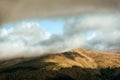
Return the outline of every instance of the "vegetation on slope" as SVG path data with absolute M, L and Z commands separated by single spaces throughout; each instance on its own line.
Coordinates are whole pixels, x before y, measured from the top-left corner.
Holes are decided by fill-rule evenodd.
M 5 61 L 0 62 L 0 80 L 120 80 L 120 54 L 112 54 L 114 53 L 108 54 L 108 53 L 92 51 L 83 49 L 75 49 L 77 50 L 73 50 L 59 54 L 49 54 L 41 57 L 31 58 L 23 58 L 13 59 Z

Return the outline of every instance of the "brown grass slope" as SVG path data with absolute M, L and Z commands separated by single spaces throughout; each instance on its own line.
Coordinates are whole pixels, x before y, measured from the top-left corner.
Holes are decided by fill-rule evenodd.
M 90 57 L 95 60 L 96 64 L 97 64 L 98 68 L 104 68 L 109 67 L 113 68 L 116 67 L 120 67 L 120 54 L 112 53 L 108 52 L 110 53 L 106 52 L 100 52 L 88 50 L 82 49 L 76 49 L 78 50 L 74 50 L 72 51 L 76 51 L 80 53 L 84 53 L 85 55 Z
M 55 70 L 61 68 L 65 68 L 74 66 L 78 66 L 84 68 L 101 68 L 112 67 L 112 68 L 116 67 L 120 67 L 120 54 L 109 53 L 101 52 L 94 51 L 83 49 L 75 49 L 73 50 L 69 50 L 71 51 L 55 54 L 49 54 L 41 57 L 29 58 L 18 58 L 5 61 L 1 61 L 0 64 L 0 69 L 7 68 L 7 67 L 20 66 L 34 66 L 40 68 L 44 68 L 53 69 Z
M 120 80 L 120 54 L 109 53 L 93 51 L 89 50 L 81 49 L 76 49 L 65 52 L 54 54 L 50 54 L 39 57 L 19 58 L 12 59 L 10 60 L 0 61 L 0 80 L 89 80 Z

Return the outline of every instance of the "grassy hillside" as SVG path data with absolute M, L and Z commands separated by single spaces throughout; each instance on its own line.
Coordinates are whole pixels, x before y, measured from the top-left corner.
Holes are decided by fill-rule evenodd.
M 82 49 L 77 49 L 73 50 L 70 50 L 70 51 L 57 54 L 50 54 L 39 57 L 29 58 L 19 58 L 3 61 L 0 62 L 0 80 L 120 80 L 120 54 L 109 53 L 99 52 Z

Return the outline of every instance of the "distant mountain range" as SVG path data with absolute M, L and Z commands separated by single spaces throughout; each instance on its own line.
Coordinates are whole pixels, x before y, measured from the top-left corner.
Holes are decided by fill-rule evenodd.
M 17 58 L 3 61 L 0 62 L 0 80 L 120 80 L 120 54 L 109 53 L 105 52 L 100 52 L 88 50 L 82 49 L 76 49 L 65 52 L 53 54 L 50 54 L 38 57 L 21 58 Z

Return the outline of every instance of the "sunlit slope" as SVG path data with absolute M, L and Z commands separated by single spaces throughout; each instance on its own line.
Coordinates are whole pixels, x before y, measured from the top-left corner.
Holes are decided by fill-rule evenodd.
M 120 54 L 113 53 L 109 52 L 100 52 L 88 50 L 82 49 L 76 49 L 78 50 L 73 50 L 79 52 L 80 53 L 84 53 L 85 55 L 90 57 L 95 60 L 95 61 L 99 68 L 103 68 L 110 67 L 114 68 L 115 67 L 120 67 Z
M 92 51 L 83 49 L 73 49 L 75 50 L 71 50 L 63 53 L 53 54 L 49 54 L 41 57 L 27 58 L 18 58 L 5 61 L 0 62 L 0 68 L 3 69 L 1 68 L 15 67 L 19 66 L 26 67 L 30 66 L 38 68 L 43 68 L 56 70 L 57 69 L 64 68 L 73 67 L 71 66 L 76 66 L 84 68 L 97 68 L 114 67 L 120 67 L 120 54 L 109 53 L 101 52 Z
M 48 55 L 50 56 L 47 58 L 45 58 L 44 57 L 43 62 L 49 62 L 56 63 L 57 66 L 62 67 L 67 67 L 78 66 L 84 68 L 97 68 L 97 64 L 95 62 L 93 58 L 92 60 L 92 58 L 87 56 L 83 53 L 80 53 L 76 51 L 67 51 L 69 52 L 65 52 L 61 54 Z

